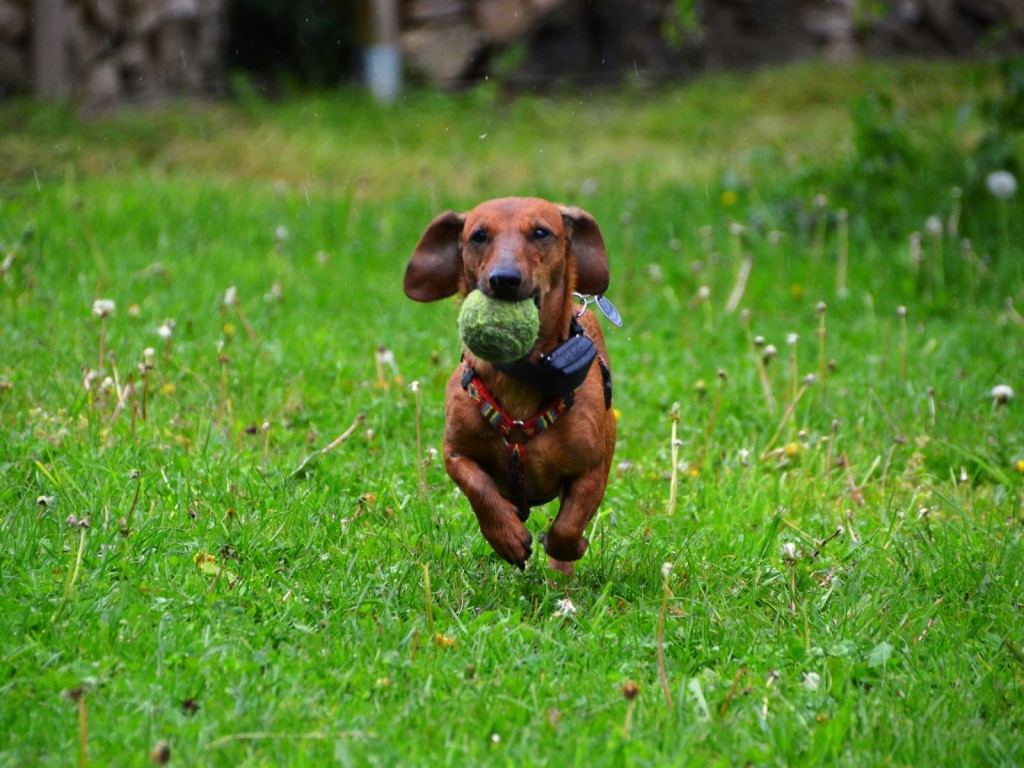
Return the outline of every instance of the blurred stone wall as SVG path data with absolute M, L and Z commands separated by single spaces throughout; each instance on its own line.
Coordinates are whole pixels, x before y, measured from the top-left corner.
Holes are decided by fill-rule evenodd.
M 220 92 L 223 82 L 223 35 L 226 0 L 64 0 L 60 35 L 64 41 L 63 50 L 44 52 L 62 63 L 62 92 L 89 106 L 100 107 L 129 100 L 154 101 L 173 95 L 210 95 Z M 0 0 L 0 97 L 15 91 L 33 91 L 33 0 Z
M 401 44 L 406 64 L 427 84 L 454 88 L 489 77 L 514 86 L 547 88 L 562 82 L 616 82 L 628 77 L 664 81 L 715 68 L 742 68 L 803 58 L 845 61 L 864 56 L 974 56 L 1024 51 L 1024 0 L 398 0 L 401 16 Z M 40 91 L 39 28 L 33 29 L 33 14 L 43 5 L 63 8 L 60 55 L 43 63 L 57 64 L 62 93 L 89 107 L 165 99 L 173 95 L 217 95 L 224 91 L 229 16 L 257 25 L 270 19 L 248 0 L 0 0 L 0 99 L 13 92 Z M 271 6 L 276 14 L 269 39 L 287 35 L 292 49 L 315 54 L 314 62 L 346 60 L 334 70 L 358 77 L 354 52 L 370 41 L 357 20 L 368 16 L 371 0 L 310 0 Z M 294 82 L 304 82 L 285 46 L 266 45 L 246 30 L 259 62 L 274 62 Z M 232 65 L 246 71 L 246 62 L 234 59 Z
M 686 24 L 679 16 L 677 0 L 403 0 L 403 49 L 410 64 L 433 84 L 450 87 L 487 75 L 523 85 L 555 82 L 560 79 L 612 81 L 633 73 L 652 79 L 669 79 L 712 68 L 742 68 L 803 58 L 847 61 L 857 57 L 905 55 L 964 56 L 1024 51 L 1024 0 L 889 0 L 873 4 L 858 0 L 692 0 L 693 18 Z

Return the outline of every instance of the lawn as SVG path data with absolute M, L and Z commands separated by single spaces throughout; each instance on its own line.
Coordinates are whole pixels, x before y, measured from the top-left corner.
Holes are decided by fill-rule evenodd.
M 1013 67 L 909 62 L 833 69 L 819 64 L 709 77 L 674 88 L 507 95 L 491 85 L 450 97 L 418 91 L 385 108 L 352 91 L 297 96 L 284 102 L 169 106 L 81 120 L 70 109 L 13 102 L 0 119 L 0 765 L 526 765 L 1014 765 L 1024 762 L 1024 540 L 1024 404 L 1003 389 L 1024 391 L 1024 250 L 1018 197 L 991 194 L 991 171 L 1018 168 L 1024 95 Z M 619 438 L 611 482 L 572 580 L 557 579 L 536 554 L 522 574 L 493 555 L 439 461 L 444 384 L 459 358 L 455 304 L 416 305 L 401 294 L 402 271 L 421 231 L 437 213 L 503 194 L 537 194 L 583 207 L 600 221 L 612 263 L 611 296 L 626 324 L 604 328 L 615 372 Z M 528 524 L 536 538 L 557 510 L 542 506 Z

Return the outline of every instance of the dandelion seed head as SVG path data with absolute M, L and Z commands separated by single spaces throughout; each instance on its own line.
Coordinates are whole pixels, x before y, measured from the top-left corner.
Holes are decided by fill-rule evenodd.
M 569 598 L 556 600 L 556 609 L 553 615 L 555 617 L 575 617 L 576 613 L 576 607 Z
M 92 311 L 95 316 L 103 318 L 109 317 L 111 315 L 115 312 L 116 306 L 115 301 L 108 299 L 96 299 L 92 305 Z
M 1014 175 L 1008 171 L 1004 170 L 997 170 L 988 174 L 986 178 L 986 185 L 990 193 L 998 199 L 1007 199 L 1011 197 L 1015 194 L 1017 187 L 1017 181 Z
M 999 384 L 992 387 L 989 394 L 995 401 L 998 405 L 1003 405 L 1010 401 L 1015 395 L 1014 390 L 1009 385 L 1003 384 Z

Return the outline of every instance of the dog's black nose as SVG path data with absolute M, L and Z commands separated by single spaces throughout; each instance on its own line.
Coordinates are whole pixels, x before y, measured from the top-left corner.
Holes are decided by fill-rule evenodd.
M 518 270 L 505 268 L 499 268 L 492 271 L 488 279 L 488 284 L 495 298 L 504 299 L 510 299 L 515 298 L 518 290 L 522 283 L 522 278 L 521 274 Z

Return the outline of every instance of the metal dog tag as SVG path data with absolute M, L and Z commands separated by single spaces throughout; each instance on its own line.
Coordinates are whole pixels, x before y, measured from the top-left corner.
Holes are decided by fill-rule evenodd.
M 622 327 L 623 323 L 621 316 L 610 300 L 603 295 L 596 296 L 596 303 L 606 318 L 616 326 Z

